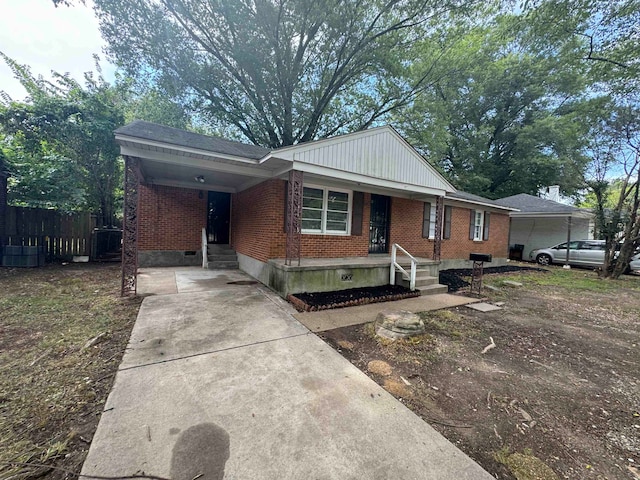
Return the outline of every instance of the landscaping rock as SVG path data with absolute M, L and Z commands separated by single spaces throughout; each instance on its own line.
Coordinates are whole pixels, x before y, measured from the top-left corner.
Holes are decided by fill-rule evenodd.
M 355 345 L 351 342 L 346 340 L 341 340 L 337 342 L 339 347 L 346 350 L 350 351 L 353 350 L 354 346 Z
M 424 322 L 417 314 L 406 311 L 401 311 L 397 312 L 381 312 L 377 317 L 375 325 L 376 334 L 381 337 L 394 340 L 401 338 L 406 338 L 424 333 L 425 329 Z

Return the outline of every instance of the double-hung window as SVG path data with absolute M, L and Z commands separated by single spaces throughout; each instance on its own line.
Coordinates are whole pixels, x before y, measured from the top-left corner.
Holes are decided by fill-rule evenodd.
M 469 230 L 469 239 L 475 241 L 484 241 L 489 240 L 490 226 L 490 213 L 486 211 L 476 210 L 471 210 Z
M 429 202 L 425 202 L 423 206 L 423 227 L 422 236 L 423 238 L 434 239 L 435 237 L 436 215 L 436 205 Z
M 351 195 L 349 191 L 312 186 L 304 186 L 303 191 L 302 224 L 302 233 L 312 233 L 344 235 L 349 235 Z
M 484 212 L 476 210 L 475 213 L 474 232 L 473 241 L 482 241 L 483 237 Z

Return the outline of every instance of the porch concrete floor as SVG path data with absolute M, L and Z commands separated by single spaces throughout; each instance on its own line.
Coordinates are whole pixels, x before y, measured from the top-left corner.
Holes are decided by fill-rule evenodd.
M 305 312 L 294 314 L 295 318 L 313 332 L 318 332 L 375 321 L 378 314 L 383 311 L 401 311 L 420 312 L 437 310 L 475 303 L 481 301 L 474 298 L 449 294 L 435 294 L 394 301 L 313 312 Z
M 391 256 L 387 254 L 373 254 L 365 257 L 318 258 L 301 258 L 299 267 L 337 267 L 360 266 L 389 266 L 391 261 Z M 298 264 L 297 260 L 292 262 L 291 266 L 285 266 L 285 259 L 282 258 L 269 260 L 268 262 L 288 268 L 298 268 Z M 427 258 L 415 257 L 419 264 L 433 264 L 438 262 Z M 409 257 L 398 255 L 396 260 L 402 265 L 411 263 Z
M 229 282 L 246 281 L 257 281 L 245 273 L 238 270 L 207 270 L 200 267 L 159 267 L 155 268 L 139 268 L 138 277 L 137 293 L 141 296 L 210 291 L 217 288 L 230 287 Z

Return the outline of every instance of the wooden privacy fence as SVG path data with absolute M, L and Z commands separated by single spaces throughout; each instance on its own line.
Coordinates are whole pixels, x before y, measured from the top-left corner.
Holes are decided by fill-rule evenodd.
M 44 251 L 48 261 L 57 258 L 66 258 L 74 256 L 89 256 L 91 249 L 91 235 L 96 223 L 95 217 L 88 213 L 66 214 L 53 210 L 34 208 L 8 206 L 6 214 L 6 244 L 17 246 L 33 246 L 44 247 Z

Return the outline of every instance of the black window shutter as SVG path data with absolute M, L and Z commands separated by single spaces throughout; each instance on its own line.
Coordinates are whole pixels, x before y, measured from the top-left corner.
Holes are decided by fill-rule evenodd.
M 429 238 L 430 223 L 431 203 L 427 202 L 424 203 L 423 216 L 423 222 L 422 237 L 425 238 Z
M 285 190 L 284 199 L 284 221 L 283 230 L 286 234 L 288 231 L 288 216 L 289 212 L 288 205 L 288 196 L 289 182 L 285 180 L 284 185 Z
M 486 240 L 485 241 L 489 239 L 490 221 L 490 212 L 485 211 L 484 214 L 484 223 L 483 240 Z
M 353 192 L 352 212 L 351 235 L 360 236 L 362 235 L 363 218 L 364 198 L 364 192 Z
M 445 206 L 444 213 L 444 225 L 443 238 L 446 239 L 450 239 L 451 237 L 451 233 L 452 207 L 450 206 Z
M 470 216 L 469 235 L 469 239 L 472 240 L 474 239 L 475 221 L 475 210 L 470 210 Z

